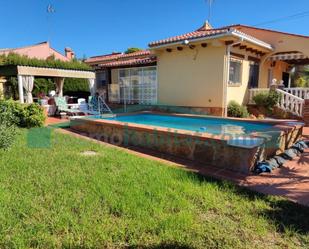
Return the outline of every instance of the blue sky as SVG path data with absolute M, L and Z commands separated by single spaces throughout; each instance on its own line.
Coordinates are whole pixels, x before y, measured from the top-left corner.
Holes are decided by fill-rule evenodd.
M 24 46 L 48 40 L 49 35 L 52 46 L 63 53 L 64 47 L 68 46 L 72 47 L 78 57 L 98 55 L 118 51 L 123 51 L 128 47 L 137 47 L 146 48 L 149 42 L 163 38 L 188 32 L 197 29 L 207 18 L 208 8 L 204 0 L 0 0 L 1 12 L 0 18 L 1 26 L 0 48 Z M 307 11 L 309 12 L 309 0 L 214 0 L 211 22 L 215 27 L 238 23 L 252 25 Z M 290 18 L 282 21 L 268 24 L 261 27 L 301 34 L 308 35 L 309 13 L 302 18 L 294 19 Z M 57 11 L 50 16 L 50 29 L 48 28 L 47 7 L 50 2 Z

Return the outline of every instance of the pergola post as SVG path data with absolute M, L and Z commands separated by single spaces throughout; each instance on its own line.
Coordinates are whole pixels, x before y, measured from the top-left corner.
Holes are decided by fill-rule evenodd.
M 23 84 L 23 79 L 22 75 L 19 75 L 17 76 L 18 80 L 18 85 L 19 97 L 20 103 L 24 103 L 24 99 Z
M 64 78 L 58 77 L 56 78 L 55 79 L 56 89 L 56 93 L 58 97 L 62 97 L 63 96 L 63 92 Z
M 93 96 L 94 96 L 96 92 L 96 90 L 95 79 L 93 78 L 88 78 L 89 89 L 92 97 Z

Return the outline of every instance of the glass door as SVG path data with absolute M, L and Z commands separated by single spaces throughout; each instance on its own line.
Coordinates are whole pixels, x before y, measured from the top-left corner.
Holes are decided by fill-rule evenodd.
M 248 84 L 249 88 L 258 88 L 259 76 L 259 64 L 260 63 L 256 62 L 251 61 L 250 63 L 249 70 L 249 80 Z

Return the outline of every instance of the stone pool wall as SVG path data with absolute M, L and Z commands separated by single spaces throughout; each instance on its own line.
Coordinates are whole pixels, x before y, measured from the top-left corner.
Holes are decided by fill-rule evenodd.
M 133 124 L 127 125 L 123 123 L 115 121 L 108 120 L 86 119 L 80 118 L 71 120 L 71 129 L 79 132 L 93 138 L 120 146 L 134 146 L 148 149 L 199 162 L 205 164 L 205 166 L 210 165 L 248 174 L 253 168 L 258 159 L 262 159 L 279 152 L 292 145 L 301 135 L 301 128 L 290 129 L 286 132 L 283 132 L 272 141 L 268 141 L 265 147 L 243 148 L 231 146 L 226 143 L 231 138 L 227 136 L 211 135 L 206 133 L 195 133 L 187 131 L 161 128 L 154 129 L 148 126 Z

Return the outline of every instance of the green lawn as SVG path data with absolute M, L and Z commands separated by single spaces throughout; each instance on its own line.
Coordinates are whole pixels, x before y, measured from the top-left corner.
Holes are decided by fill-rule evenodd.
M 212 180 L 150 160 L 131 155 L 126 152 L 54 132 L 51 148 L 40 149 L 27 147 L 26 131 L 22 130 L 14 146 L 9 151 L 0 153 L 0 248 L 120 248 L 124 247 L 137 248 L 292 248 L 309 248 L 309 209 L 302 207 L 279 198 L 263 196 L 244 190 L 226 182 Z M 86 150 L 93 150 L 97 152 L 97 156 L 85 156 L 80 153 Z

